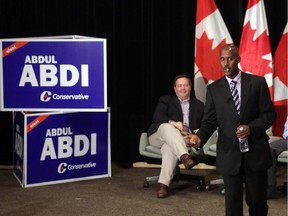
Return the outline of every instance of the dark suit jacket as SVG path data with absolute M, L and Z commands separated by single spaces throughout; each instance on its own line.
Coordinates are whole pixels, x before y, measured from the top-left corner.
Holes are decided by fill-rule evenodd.
M 276 117 L 276 113 L 272 104 L 268 87 L 266 82 L 263 77 L 253 75 L 241 72 L 241 99 L 240 118 L 237 114 L 231 94 L 227 79 L 223 77 L 208 86 L 207 91 L 204 115 L 200 130 L 197 134 L 201 140 L 201 146 L 203 146 L 214 131 L 218 128 L 217 156 L 216 163 L 218 171 L 222 174 L 227 175 L 232 175 L 237 174 L 241 165 L 242 157 L 243 155 L 244 165 L 249 167 L 253 170 L 258 171 L 267 169 L 272 165 L 271 154 L 268 142 L 269 137 L 267 136 L 266 131 L 269 127 L 271 127 Z M 243 125 L 248 125 L 250 129 L 249 144 L 249 152 L 242 154 L 239 149 L 239 143 L 235 133 L 237 127 L 242 124 Z
M 168 96 L 163 96 L 159 99 L 158 103 L 154 112 L 153 119 L 154 123 L 152 123 L 147 132 L 148 136 L 149 136 L 157 131 L 158 127 L 163 123 L 168 123 L 169 120 L 178 121 L 183 121 L 183 113 L 181 107 L 180 102 L 176 95 L 166 95 Z M 189 123 L 190 130 L 192 131 L 199 128 L 200 126 L 204 111 L 204 105 L 202 102 L 195 98 L 190 98 Z

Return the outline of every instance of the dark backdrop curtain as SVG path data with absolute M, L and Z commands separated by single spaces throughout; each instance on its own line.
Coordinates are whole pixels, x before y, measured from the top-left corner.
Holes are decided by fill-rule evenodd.
M 141 132 L 146 131 L 151 122 L 154 109 L 160 95 L 173 93 L 172 82 L 175 75 L 182 73 L 189 74 L 193 79 L 194 65 L 194 42 L 196 11 L 197 0 L 68 0 L 30 1 L 0 0 L 0 38 L 7 38 L 70 35 L 78 35 L 107 38 L 107 60 L 108 104 L 111 109 L 111 138 L 112 160 L 129 167 L 134 162 L 142 159 L 138 153 L 138 145 Z M 235 44 L 239 45 L 247 2 L 247 0 L 215 0 Z M 287 21 L 287 0 L 264 0 L 269 29 L 272 51 L 274 53 Z M 1 112 L 0 151 L 0 164 L 12 164 L 12 116 L 10 112 Z

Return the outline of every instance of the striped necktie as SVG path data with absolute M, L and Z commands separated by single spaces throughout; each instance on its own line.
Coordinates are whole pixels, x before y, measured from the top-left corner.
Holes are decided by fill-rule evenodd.
M 232 80 L 230 83 L 230 88 L 232 96 L 234 103 L 235 106 L 237 111 L 238 115 L 240 115 L 240 100 L 237 88 L 236 87 L 237 82 Z

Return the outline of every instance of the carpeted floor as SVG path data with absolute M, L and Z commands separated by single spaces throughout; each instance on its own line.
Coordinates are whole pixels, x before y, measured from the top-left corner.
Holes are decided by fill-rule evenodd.
M 18 215 L 25 216 L 95 216 L 125 216 L 140 216 L 144 215 L 167 216 L 171 215 L 191 216 L 195 215 L 200 216 L 219 216 L 224 215 L 224 196 L 220 193 L 221 187 L 215 189 L 210 191 L 197 191 L 196 182 L 188 179 L 182 179 L 178 182 L 174 182 L 171 186 L 171 196 L 165 199 L 156 199 L 157 183 L 151 184 L 149 188 L 143 188 L 144 176 L 159 175 L 159 168 L 154 167 L 137 166 L 129 169 L 121 168 L 112 163 L 112 177 L 100 179 L 81 181 L 76 182 L 26 188 L 22 188 L 14 176 L 11 169 L 0 169 L 0 215 L 14 216 Z M 287 215 L 287 191 L 281 193 L 277 199 L 269 200 L 269 215 L 274 216 L 283 216 Z M 195 169 L 188 171 L 181 169 L 181 173 L 185 173 L 205 176 L 206 181 L 218 177 L 217 173 L 212 169 Z M 287 169 L 280 167 L 277 172 L 277 180 L 280 187 L 287 181 Z M 245 205 L 245 216 L 248 215 L 246 203 Z

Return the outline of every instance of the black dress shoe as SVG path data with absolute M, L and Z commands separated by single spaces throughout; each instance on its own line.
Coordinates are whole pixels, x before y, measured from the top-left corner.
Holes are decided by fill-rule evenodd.
M 160 183 L 159 182 L 160 187 L 157 193 L 157 198 L 164 198 L 168 197 L 169 193 L 168 190 L 168 186 L 164 184 Z

